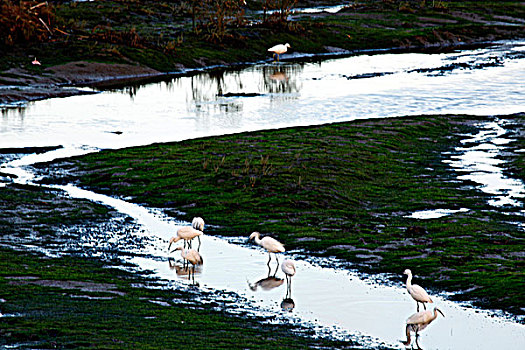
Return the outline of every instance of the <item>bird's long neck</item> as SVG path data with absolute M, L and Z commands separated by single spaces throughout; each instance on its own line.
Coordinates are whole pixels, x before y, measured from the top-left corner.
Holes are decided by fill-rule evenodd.
M 406 285 L 408 289 L 411 285 L 412 278 L 412 274 L 408 274 L 406 284 Z
M 261 240 L 259 235 L 256 235 L 254 238 L 255 243 L 259 245 L 261 245 Z
M 432 320 L 433 320 L 437 318 L 438 314 L 437 308 L 436 310 L 435 308 L 431 319 Z

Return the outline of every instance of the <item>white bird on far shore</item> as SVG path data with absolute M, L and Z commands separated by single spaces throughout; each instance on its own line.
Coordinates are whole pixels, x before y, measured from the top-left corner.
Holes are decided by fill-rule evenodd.
M 274 52 L 273 57 L 275 61 L 275 57 L 277 54 L 277 61 L 279 61 L 280 55 L 287 52 L 287 49 L 291 47 L 290 44 L 286 43 L 287 44 L 279 44 L 272 47 L 267 50 L 270 52 Z

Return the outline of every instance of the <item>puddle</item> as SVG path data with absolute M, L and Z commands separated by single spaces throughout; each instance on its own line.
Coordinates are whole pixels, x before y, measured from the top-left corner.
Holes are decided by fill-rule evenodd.
M 455 210 L 449 209 L 442 209 L 426 210 L 418 211 L 406 216 L 411 218 L 418 219 L 434 219 L 439 218 L 460 212 L 467 212 L 470 210 L 466 208 L 462 208 L 460 209 Z
M 502 207 L 506 206 L 517 207 L 521 207 L 521 199 L 525 197 L 525 185 L 521 180 L 512 178 L 504 175 L 502 165 L 506 161 L 497 157 L 505 150 L 505 145 L 512 141 L 505 138 L 506 130 L 501 126 L 510 122 L 503 119 L 499 119 L 493 122 L 488 122 L 478 126 L 480 130 L 477 134 L 471 135 L 466 139 L 461 142 L 465 145 L 456 150 L 459 154 L 451 156 L 451 159 L 445 161 L 459 173 L 458 179 L 469 180 L 479 184 L 479 189 L 484 192 L 492 196 L 489 204 L 496 207 Z

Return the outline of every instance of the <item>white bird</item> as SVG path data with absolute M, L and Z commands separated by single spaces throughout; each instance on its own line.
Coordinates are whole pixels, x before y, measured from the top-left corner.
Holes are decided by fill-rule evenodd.
M 199 253 L 199 252 L 193 249 L 183 249 L 185 248 L 178 246 L 180 247 L 176 247 L 174 251 L 179 250 L 181 250 L 181 254 L 182 258 L 192 264 L 192 273 L 190 273 L 188 279 L 192 276 L 193 276 L 193 282 L 195 282 L 195 269 L 196 265 L 202 265 L 203 261 L 202 257 Z
M 254 239 L 255 243 L 267 250 L 269 254 L 269 259 L 267 265 L 269 266 L 271 259 L 271 253 L 278 253 L 285 252 L 284 246 L 278 241 L 271 237 L 267 236 L 260 239 L 260 233 L 256 231 L 249 236 L 249 240 Z M 277 264 L 278 263 L 278 259 L 276 255 Z
M 419 332 L 425 329 L 431 322 L 437 318 L 437 312 L 441 313 L 445 317 L 441 310 L 436 307 L 434 310 L 427 310 L 415 313 L 408 318 L 406 322 L 406 331 L 407 341 L 403 344 L 410 345 L 411 341 L 410 332 L 414 332 L 416 336 L 416 344 L 419 349 L 420 347 L 418 343 Z
M 185 226 L 178 229 L 175 236 L 170 239 L 168 249 L 169 250 L 172 244 L 177 242 L 182 239 L 184 240 L 184 248 L 186 247 L 186 243 L 188 243 L 188 247 L 192 248 L 191 247 L 191 240 L 196 237 L 199 237 L 199 248 L 200 246 L 200 236 L 203 235 L 203 232 L 195 229 L 193 227 Z
M 192 221 L 192 227 L 197 230 L 199 230 L 203 232 L 205 223 L 204 224 L 204 220 L 200 217 L 194 217 Z
M 286 43 L 287 44 L 279 44 L 272 47 L 268 49 L 269 52 L 273 52 L 274 53 L 273 56 L 275 60 L 275 55 L 277 55 L 277 61 L 279 61 L 280 55 L 287 52 L 287 49 L 291 47 L 290 44 Z
M 293 260 L 287 259 L 285 259 L 281 265 L 281 270 L 285 273 L 287 280 L 287 298 L 291 298 L 291 278 L 295 275 L 296 271 L 295 265 Z
M 417 305 L 417 311 L 419 311 L 419 303 L 422 303 L 426 311 L 426 307 L 425 303 L 430 302 L 428 303 L 433 303 L 432 299 L 430 298 L 428 294 L 423 288 L 416 284 L 411 284 L 412 278 L 412 273 L 410 269 L 406 269 L 404 272 L 408 277 L 407 276 L 406 286 L 408 291 L 412 298 L 416 301 Z

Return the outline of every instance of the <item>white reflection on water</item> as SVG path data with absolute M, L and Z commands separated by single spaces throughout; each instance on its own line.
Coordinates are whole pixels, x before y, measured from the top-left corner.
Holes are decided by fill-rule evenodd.
M 98 94 L 46 100 L 32 103 L 21 113 L 15 109 L 4 110 L 0 123 L 0 148 L 59 145 L 76 148 L 84 146 L 100 148 L 116 148 L 245 131 L 301 125 L 309 125 L 357 119 L 421 114 L 450 113 L 489 115 L 522 112 L 525 105 L 525 64 L 524 42 L 494 48 L 443 54 L 402 54 L 364 55 L 304 64 L 295 63 L 259 65 L 236 71 L 215 70 L 165 82 L 116 91 L 107 91 Z
M 460 154 L 451 156 L 451 160 L 446 161 L 460 173 L 466 173 L 457 177 L 466 180 L 470 180 L 480 184 L 479 188 L 484 192 L 493 196 L 489 204 L 499 207 L 507 205 L 512 206 L 521 206 L 522 204 L 519 199 L 525 197 L 525 184 L 521 180 L 508 177 L 503 174 L 503 168 L 500 166 L 506 161 L 497 157 L 505 150 L 504 145 L 512 141 L 503 137 L 506 133 L 505 129 L 499 124 L 506 124 L 507 120 L 501 119 L 495 122 L 488 122 L 479 126 L 480 130 L 477 134 L 473 135 L 469 138 L 462 141 L 465 146 L 457 149 Z
M 439 218 L 460 212 L 466 212 L 470 209 L 464 208 L 463 208 L 455 210 L 451 209 L 444 209 L 424 210 L 415 212 L 408 216 L 409 217 L 416 219 L 434 219 Z

